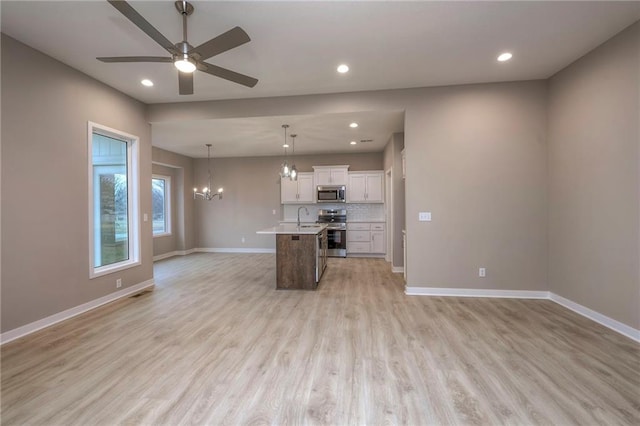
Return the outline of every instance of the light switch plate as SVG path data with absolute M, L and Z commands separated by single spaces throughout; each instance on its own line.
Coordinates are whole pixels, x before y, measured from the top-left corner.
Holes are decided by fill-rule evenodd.
M 419 212 L 419 221 L 431 221 L 431 212 Z
M 148 215 L 149 214 L 145 213 L 143 215 L 143 221 L 146 222 L 148 221 Z

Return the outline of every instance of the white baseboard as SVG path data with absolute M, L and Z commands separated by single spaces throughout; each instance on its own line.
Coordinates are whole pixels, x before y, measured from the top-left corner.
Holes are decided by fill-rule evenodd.
M 585 317 L 619 333 L 637 342 L 640 342 L 640 330 L 636 329 L 611 318 L 597 312 L 556 294 L 550 292 L 549 297 L 551 300 Z
M 0 334 L 0 345 L 4 344 L 60 322 L 66 320 L 103 305 L 139 292 L 147 288 L 154 286 L 154 280 L 151 279 L 146 281 L 115 292 L 75 307 L 66 310 L 42 319 Z
M 465 297 L 485 297 L 508 298 L 543 299 L 548 299 L 587 318 L 600 324 L 637 342 L 640 342 L 640 330 L 636 329 L 588 308 L 551 292 L 545 291 L 492 290 L 490 289 L 468 289 L 446 288 L 416 287 L 407 287 L 405 289 L 405 294 L 410 295 L 442 296 Z
M 400 267 L 392 266 L 392 273 L 404 273 L 404 267 Z
M 194 250 L 198 252 L 223 253 L 255 253 L 253 254 L 260 253 L 276 253 L 275 248 L 271 249 L 272 248 L 198 248 Z
M 546 291 L 533 291 L 511 290 L 474 289 L 443 288 L 421 287 L 405 287 L 405 294 L 410 295 L 444 296 L 463 297 L 483 297 L 506 298 L 544 299 L 549 298 L 549 293 Z
M 195 252 L 196 249 L 190 249 L 188 250 L 174 251 L 155 256 L 154 255 L 153 260 L 154 262 L 160 260 L 176 256 L 181 256 L 188 255 Z
M 350 258 L 380 258 L 384 259 L 385 254 L 365 253 L 351 253 L 347 252 L 347 257 Z

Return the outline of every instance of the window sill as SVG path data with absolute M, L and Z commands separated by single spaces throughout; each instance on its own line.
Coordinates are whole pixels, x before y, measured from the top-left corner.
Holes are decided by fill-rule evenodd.
M 90 271 L 90 279 L 92 279 L 120 271 L 141 265 L 141 260 L 132 260 L 96 268 L 92 268 Z
M 170 236 L 173 234 L 169 232 L 170 233 L 163 233 L 153 234 L 153 238 L 161 237 L 165 237 Z

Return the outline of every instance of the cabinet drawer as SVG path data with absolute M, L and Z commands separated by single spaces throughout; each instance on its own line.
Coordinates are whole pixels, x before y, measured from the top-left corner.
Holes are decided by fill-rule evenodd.
M 347 225 L 347 229 L 350 230 L 362 230 L 369 231 L 371 228 L 371 224 L 367 223 L 349 223 L 348 221 Z
M 371 249 L 370 243 L 366 242 L 348 242 L 347 245 L 347 253 L 370 253 Z
M 384 231 L 385 227 L 385 224 L 381 223 L 375 223 L 371 224 L 371 230 L 374 231 Z
M 354 230 L 348 230 L 347 233 L 347 241 L 360 242 L 366 242 L 370 241 L 370 231 L 362 231 L 358 230 L 352 231 Z

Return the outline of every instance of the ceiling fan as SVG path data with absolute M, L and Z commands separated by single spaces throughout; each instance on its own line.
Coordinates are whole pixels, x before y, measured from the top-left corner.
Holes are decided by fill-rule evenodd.
M 221 67 L 204 62 L 204 60 L 239 46 L 250 41 L 248 34 L 241 28 L 237 26 L 230 30 L 196 47 L 189 44 L 187 40 L 187 17 L 193 13 L 194 9 L 193 5 L 186 1 L 175 1 L 175 7 L 182 16 L 183 24 L 183 41 L 173 44 L 146 20 L 129 4 L 123 0 L 108 0 L 108 2 L 145 33 L 170 53 L 170 57 L 143 56 L 123 57 L 97 57 L 100 61 L 109 63 L 124 62 L 160 62 L 173 63 L 179 71 L 178 75 L 179 91 L 180 95 L 188 95 L 193 94 L 193 73 L 196 69 L 203 72 L 249 87 L 254 87 L 259 80 Z

